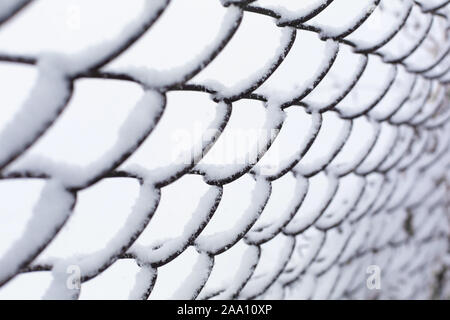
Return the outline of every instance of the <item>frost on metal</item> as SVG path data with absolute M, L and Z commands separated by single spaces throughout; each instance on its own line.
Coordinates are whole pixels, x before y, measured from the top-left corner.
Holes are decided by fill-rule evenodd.
M 10 0 L 0 3 L 0 298 L 240 299 L 450 298 L 449 278 L 450 160 L 450 77 L 449 0 L 138 0 L 130 2 L 108 1 Z M 250 130 L 248 149 L 226 150 L 230 140 L 239 140 Z M 373 265 L 381 270 L 381 288 L 372 289 L 367 283 Z

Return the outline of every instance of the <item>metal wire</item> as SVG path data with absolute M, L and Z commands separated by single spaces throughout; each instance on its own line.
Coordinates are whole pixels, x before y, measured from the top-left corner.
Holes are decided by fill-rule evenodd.
M 408 298 L 441 297 L 444 269 L 436 276 L 432 276 L 448 246 L 449 191 L 450 187 L 449 174 L 450 112 L 448 95 L 450 42 L 440 43 L 441 53 L 423 67 L 412 66 L 407 59 L 420 49 L 431 34 L 432 26 L 436 19 L 448 19 L 448 0 L 436 1 L 434 6 L 425 6 L 422 1 L 413 1 L 397 27 L 376 43 L 362 44 L 348 38 L 362 26 L 383 2 L 378 0 L 344 31 L 338 34 L 311 22 L 339 0 L 325 0 L 304 14 L 287 20 L 281 12 L 258 5 L 257 1 L 222 1 L 227 8 L 238 8 L 241 16 L 209 55 L 180 80 L 173 83 L 150 85 L 132 74 L 103 71 L 102 67 L 117 58 L 139 39 L 143 38 L 169 6 L 168 0 L 124 42 L 89 66 L 70 74 L 64 79 L 67 92 L 59 105 L 39 130 L 32 132 L 24 143 L 15 145 L 5 157 L 0 158 L 1 179 L 36 179 L 57 182 L 58 188 L 72 197 L 69 213 L 36 248 L 10 269 L 0 281 L 0 288 L 22 273 L 56 270 L 53 264 L 40 265 L 34 262 L 64 226 L 76 205 L 77 193 L 104 179 L 127 178 L 136 179 L 142 187 L 159 196 L 160 190 L 186 175 L 203 175 L 206 183 L 217 188 L 219 194 L 204 218 L 187 238 L 181 240 L 177 249 L 156 260 L 149 259 L 130 249 L 157 210 L 159 198 L 149 208 L 142 223 L 96 263 L 95 267 L 81 275 L 81 283 L 93 279 L 120 259 L 135 259 L 141 268 L 154 274 L 143 287 L 140 298 L 148 299 L 158 278 L 158 270 L 192 247 L 210 263 L 205 274 L 193 275 L 190 295 L 183 298 L 212 298 L 241 299 L 270 298 Z M 69 181 L 55 173 L 36 170 L 8 171 L 7 167 L 28 150 L 49 129 L 69 103 L 75 81 L 88 78 L 111 79 L 138 83 L 147 91 L 155 92 L 165 99 L 166 93 L 174 91 L 193 91 L 203 93 L 217 103 L 225 103 L 229 114 L 215 127 L 220 133 L 225 129 L 235 102 L 247 99 L 270 104 L 269 97 L 255 91 L 265 83 L 287 59 L 298 34 L 302 32 L 316 33 L 322 41 L 338 45 L 318 74 L 310 76 L 312 85 L 279 106 L 283 112 L 292 107 L 301 107 L 318 119 L 319 126 L 306 145 L 289 164 L 275 174 L 264 175 L 254 169 L 255 163 L 249 163 L 227 177 L 211 178 L 208 167 L 199 169 L 195 166 L 201 159 L 183 167 L 174 166 L 164 178 L 157 181 L 135 171 L 118 170 L 119 166 L 135 152 L 152 132 L 153 127 L 147 128 L 145 134 L 82 182 Z M 248 14 L 258 14 L 274 22 L 273 27 L 289 30 L 290 40 L 266 73 L 238 94 L 226 95 L 209 86 L 190 81 L 221 53 Z M 288 173 L 307 182 L 322 173 L 336 183 L 327 194 L 325 204 L 308 224 L 295 225 L 295 219 L 309 191 L 298 195 L 290 212 L 271 225 L 258 230 L 253 228 L 271 197 L 271 184 Z M 250 175 L 258 182 L 269 186 L 254 217 L 240 227 L 229 230 L 227 242 L 212 246 L 201 234 L 220 205 L 224 185 L 231 184 L 244 175 Z M 377 125 L 388 124 L 396 129 L 396 137 L 375 163 L 362 165 L 375 149 L 381 130 L 367 144 L 364 153 L 355 163 L 342 167 L 332 167 L 333 161 L 346 146 L 354 121 L 364 118 Z M 353 57 L 364 62 L 352 80 L 335 99 L 317 109 L 307 98 L 328 75 L 343 47 L 351 48 Z M 242 242 L 254 251 L 256 259 L 248 264 L 245 276 L 232 285 L 213 291 L 204 290 L 215 264 L 215 257 Z M 395 69 L 377 97 L 366 106 L 353 113 L 345 112 L 339 105 L 356 87 L 365 74 L 369 60 L 378 58 Z M 325 115 L 334 114 L 347 123 L 350 128 L 347 135 L 317 168 L 299 169 L 298 165 L 314 145 Z M 405 55 L 391 58 L 381 50 L 405 28 L 414 7 L 430 22 L 424 33 Z M 326 214 L 335 199 L 342 181 L 350 175 L 362 178 L 364 186 L 351 204 L 335 219 Z M 394 88 L 400 67 L 414 79 L 407 93 L 390 112 L 379 118 L 372 112 Z M 281 236 L 286 244 L 274 270 L 254 276 L 264 245 Z M 377 264 L 388 275 L 384 291 L 371 291 L 366 288 L 365 270 L 369 264 Z M 39 57 L 5 54 L 0 53 L 0 61 L 15 64 L 38 65 Z M 18 16 L 33 0 L 19 2 L 7 16 L 0 16 L 0 26 Z M 394 116 L 414 101 L 417 107 L 412 114 L 399 120 Z M 397 222 L 396 233 L 387 235 L 386 226 Z M 309 294 L 296 295 L 297 289 L 313 287 Z M 262 158 L 275 141 L 271 140 L 257 158 Z M 418 81 L 422 84 L 421 97 L 414 96 Z M 56 286 L 64 286 L 65 281 L 54 275 Z M 414 181 L 406 181 L 404 177 L 412 172 L 416 175 Z M 370 229 L 364 230 L 361 221 L 369 221 Z M 400 252 L 407 254 L 407 259 L 397 261 Z M 217 140 L 213 138 L 205 148 L 210 149 Z M 402 291 L 405 282 L 410 282 L 409 291 Z M 320 239 L 316 244 L 308 243 L 309 238 Z M 393 218 L 400 212 L 404 213 L 401 220 Z M 435 102 L 435 92 L 443 92 Z M 413 224 L 411 220 L 422 221 L 420 225 Z M 283 130 L 283 121 L 276 128 Z M 160 114 L 155 117 L 155 124 L 160 119 Z M 423 289 L 438 288 L 429 292 Z M 440 251 L 432 250 L 437 245 Z M 378 178 L 378 185 L 372 181 Z M 77 292 L 71 298 L 78 298 Z

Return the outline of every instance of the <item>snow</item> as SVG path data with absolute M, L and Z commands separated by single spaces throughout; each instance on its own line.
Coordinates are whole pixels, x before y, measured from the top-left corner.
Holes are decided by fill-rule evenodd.
M 116 178 L 112 179 L 105 179 L 92 187 L 82 191 L 77 194 L 77 202 L 70 219 L 48 247 L 37 258 L 36 263 L 43 264 L 58 261 L 58 259 L 68 259 L 74 256 L 91 255 L 105 248 L 109 243 L 111 238 L 121 231 L 132 211 L 134 205 L 139 195 L 140 187 L 137 180 L 128 178 Z M 110 199 L 115 196 L 121 203 L 116 203 Z M 102 223 L 106 218 L 109 224 Z
M 365 188 L 365 179 L 354 175 L 349 175 L 340 179 L 340 183 L 336 194 L 330 204 L 315 224 L 316 228 L 323 230 L 327 230 L 340 225 L 351 212 L 351 211 L 357 204 L 360 200 Z
M 405 155 L 399 162 L 397 166 L 400 170 L 404 170 L 405 169 L 412 164 L 412 163 L 420 154 L 425 148 L 426 145 L 429 137 L 429 133 L 427 132 L 420 135 L 420 136 L 416 138 L 416 142 L 412 144 L 410 149 Z
M 323 275 L 318 278 L 316 288 L 312 297 L 312 299 L 317 300 L 322 300 L 329 299 L 329 295 L 333 292 L 333 289 L 336 283 L 338 275 L 339 275 L 340 271 L 338 266 L 335 266 L 332 268 Z
M 0 62 L 0 72 L 2 76 L 0 79 L 0 87 L 4 88 L 8 88 L 8 90 L 2 90 L 2 116 L 0 120 L 0 131 L 12 120 L 17 110 L 24 102 L 33 88 L 36 81 L 37 73 L 37 69 L 26 65 L 13 65 L 9 63 Z
M 309 24 L 321 30 L 321 36 L 325 38 L 337 38 L 343 35 L 349 30 L 353 30 L 360 22 L 362 20 L 370 15 L 374 11 L 379 0 L 366 0 L 364 1 L 352 0 L 350 6 L 346 3 L 338 1 L 333 1 L 322 14 L 320 14 L 308 21 Z
M 134 154 L 122 164 L 120 168 L 129 171 L 136 171 L 136 167 L 144 170 L 146 176 L 157 184 L 170 182 L 171 180 L 179 178 L 180 173 L 184 173 L 194 167 L 207 152 L 216 138 L 220 135 L 228 120 L 231 112 L 231 105 L 221 102 L 216 104 L 203 94 L 187 92 L 174 92 L 167 95 L 167 103 L 163 114 L 155 129 Z M 156 154 L 154 150 L 161 150 Z M 172 146 L 167 149 L 167 145 Z
M 399 126 L 399 138 L 396 143 L 395 150 L 388 155 L 388 156 L 379 167 L 379 170 L 384 171 L 388 170 L 392 167 L 396 165 L 407 151 L 413 141 L 414 133 L 413 129 L 409 127 L 405 126 Z
M 308 108 L 313 111 L 318 111 L 333 107 L 346 97 L 358 81 L 360 76 L 365 72 L 369 59 L 364 55 L 358 55 L 356 58 L 353 51 L 349 46 L 341 45 L 336 60 L 326 76 L 310 94 L 305 97 L 303 101 Z
M 353 120 L 352 130 L 345 144 L 337 156 L 333 159 L 328 167 L 329 170 L 339 176 L 342 176 L 354 170 L 358 165 L 362 163 L 367 156 L 371 151 L 379 136 L 380 131 L 380 127 L 379 123 L 361 117 Z
M 422 0 L 418 0 L 420 1 L 416 1 L 419 3 L 423 10 L 428 11 L 432 11 L 446 3 L 442 0 L 428 0 L 426 1 Z
M 409 0 L 401 1 L 395 0 L 393 1 L 382 1 L 382 7 L 378 6 L 373 12 L 364 24 L 348 37 L 349 40 L 354 41 L 358 43 L 358 52 L 363 52 L 371 50 L 378 47 L 382 44 L 386 42 L 386 40 L 392 39 L 396 34 L 402 30 L 402 26 L 408 18 L 414 6 L 414 0 Z M 373 38 L 368 41 L 365 40 L 367 34 L 371 34 Z
M 444 45 L 437 48 L 435 45 L 435 41 L 444 41 L 445 44 L 445 34 L 439 29 L 444 25 L 448 25 L 444 18 L 440 18 L 435 21 L 432 26 L 428 35 L 423 42 L 423 44 L 412 54 L 407 58 L 404 61 L 410 71 L 423 72 L 427 71 L 431 69 L 444 58 L 448 55 L 449 45 Z
M 27 2 L 27 0 L 4 0 L 0 5 L 0 23 L 3 23 L 8 17 L 19 9 L 23 7 Z
M 393 123 L 398 124 L 404 123 L 410 120 L 418 113 L 420 109 L 426 102 L 429 98 L 431 93 L 433 90 L 433 83 L 430 81 L 423 81 L 418 83 L 417 90 L 412 92 L 411 95 L 414 99 L 411 100 L 404 104 L 397 112 L 393 114 L 391 118 Z
M 5 1 L 0 4 L 0 222 L 0 298 L 95 299 L 255 299 L 430 298 L 436 273 L 447 264 L 448 212 L 447 203 L 450 136 L 448 101 L 449 63 L 448 23 L 449 7 L 444 0 L 366 0 L 362 1 L 210 0 L 138 0 L 129 5 L 116 1 L 22 1 Z M 367 266 L 378 265 L 382 271 L 383 291 L 367 290 Z
M 294 248 L 295 242 L 292 237 L 287 237 L 281 234 L 280 233 L 277 237 L 261 246 L 262 250 L 260 259 L 254 273 L 253 277 L 249 280 L 240 293 L 240 297 L 246 299 L 255 298 L 269 288 L 282 271 L 286 265 Z
M 185 282 L 181 284 L 180 288 L 170 299 L 177 300 L 186 300 L 195 298 L 201 289 L 208 279 L 210 273 L 213 265 L 213 259 L 209 255 L 205 254 L 201 254 L 198 259 L 196 263 L 193 267 L 191 273 L 187 278 Z
M 145 3 L 157 5 L 161 1 L 154 1 L 138 0 L 129 5 L 125 5 L 119 1 L 99 0 L 93 4 L 88 0 L 72 0 L 66 1 L 47 0 L 43 1 L 32 1 L 28 6 L 1 28 L 0 33 L 0 47 L 2 52 L 36 56 L 46 52 L 52 52 L 67 55 L 78 54 L 104 41 L 106 35 L 112 41 L 118 37 L 125 26 L 133 20 L 139 19 L 139 14 L 145 7 Z M 102 24 L 97 23 L 100 15 L 102 19 Z M 15 1 L 18 5 L 26 1 Z M 106 5 L 110 10 L 104 10 Z
M 292 220 L 284 228 L 284 232 L 291 235 L 298 234 L 307 229 L 317 221 L 332 200 L 338 188 L 339 181 L 336 177 L 330 176 L 321 173 L 309 180 L 310 183 L 307 195 L 303 203 Z
M 406 72 L 405 68 L 399 67 L 396 78 L 392 85 L 392 87 L 378 104 L 374 108 L 369 111 L 370 116 L 377 120 L 384 120 L 389 118 L 393 116 L 396 112 L 402 108 L 409 98 L 414 88 L 423 86 L 423 82 L 422 78 L 410 74 Z
M 54 261 L 53 271 L 54 277 L 53 281 L 46 295 L 50 299 L 57 297 L 73 298 L 73 291 L 66 288 L 65 282 L 67 277 L 66 269 L 72 265 L 79 267 L 81 277 L 86 278 L 91 278 L 97 276 L 99 272 L 113 263 L 117 255 L 125 250 L 133 243 L 135 239 L 145 227 L 150 219 L 156 207 L 159 196 L 156 190 L 150 185 L 142 185 L 140 193 L 131 213 L 123 224 L 120 230 L 108 241 L 103 248 L 93 253 L 74 255 L 67 258 L 59 258 Z
M 68 65 L 71 65 L 67 73 L 71 75 L 76 75 L 85 70 L 89 70 L 103 65 L 112 57 L 129 47 L 129 39 L 133 39 L 139 35 L 144 33 L 156 20 L 161 12 L 168 2 L 168 0 L 163 0 L 151 1 L 147 0 L 144 5 L 140 17 L 131 22 L 112 40 L 108 41 L 104 41 L 101 45 L 91 46 L 77 54 L 69 57 Z
M 306 300 L 310 299 L 313 291 L 315 287 L 316 283 L 315 277 L 311 275 L 305 275 L 305 276 L 301 278 L 301 279 L 291 286 L 287 288 L 287 294 L 286 299 L 289 300 Z
M 299 234 L 296 238 L 295 246 L 293 254 L 290 260 L 284 269 L 282 274 L 280 276 L 279 281 L 284 284 L 291 284 L 301 278 L 303 278 L 303 274 L 316 258 L 324 243 L 326 234 L 313 227 L 307 229 L 304 233 Z
M 267 176 L 270 180 L 280 177 L 285 174 L 300 161 L 303 156 L 308 152 L 313 142 L 314 142 L 321 127 L 322 121 L 321 115 L 317 113 L 309 114 L 302 108 L 293 106 L 285 109 L 286 118 L 280 131 L 277 137 L 269 149 L 257 164 L 253 167 L 252 171 L 262 175 Z M 295 135 L 298 139 L 292 139 Z
M 79 299 L 81 300 L 96 299 L 101 299 L 101 297 L 107 295 L 108 299 L 122 300 L 126 299 L 135 300 L 144 298 L 154 282 L 156 275 L 156 271 L 146 266 L 139 267 L 134 260 L 126 259 L 117 261 L 109 268 L 97 277 L 83 284 Z
M 272 10 L 277 13 L 280 17 L 278 20 L 278 24 L 281 25 L 293 21 L 299 20 L 306 16 L 308 16 L 315 11 L 315 10 L 329 1 L 321 0 L 292 1 L 286 0 L 259 0 L 252 3 L 252 7 L 253 6 Z
M 336 228 L 328 230 L 326 234 L 325 241 L 317 257 L 313 263 L 310 268 L 310 272 L 319 276 L 323 275 L 326 272 L 333 267 L 333 265 L 340 256 L 343 250 L 346 246 L 352 233 L 352 229 L 351 229 L 349 224 L 343 224 L 341 228 Z
M 260 249 L 256 246 L 246 246 L 242 240 L 230 249 L 219 255 L 215 256 L 214 262 L 214 266 L 208 281 L 198 297 L 199 300 L 208 299 L 209 296 L 212 299 L 231 299 L 236 298 L 236 296 L 252 275 L 259 260 L 260 254 Z
M 292 219 L 302 202 L 306 194 L 308 187 L 308 181 L 302 177 L 291 177 L 287 175 L 282 178 L 277 180 L 272 183 L 272 189 L 271 196 L 260 217 L 250 230 L 245 237 L 245 241 L 250 244 L 258 245 L 268 241 L 275 237 L 288 222 Z M 291 180 L 289 183 L 285 180 Z
M 422 40 L 426 38 L 430 29 L 435 23 L 435 18 L 431 15 L 423 15 L 422 12 L 418 6 L 414 6 L 410 15 L 410 16 L 406 22 L 406 28 L 403 28 L 393 39 L 380 49 L 384 57 L 385 61 L 389 61 L 402 60 L 418 49 L 418 44 L 420 45 Z M 416 32 L 412 33 L 408 31 L 414 24 Z
M 279 132 L 278 128 L 281 126 L 285 118 L 285 114 L 278 105 L 265 105 L 258 101 L 244 101 L 233 104 L 231 116 L 227 125 L 224 131 L 211 149 L 196 166 L 196 169 L 204 174 L 207 181 L 225 181 L 230 176 L 236 178 L 249 171 L 271 145 Z M 252 113 L 252 120 L 248 122 L 247 117 Z
M 323 118 L 320 130 L 312 146 L 306 154 L 294 168 L 295 172 L 305 176 L 309 176 L 313 175 L 327 166 L 337 155 L 348 139 L 352 131 L 353 121 L 345 120 L 339 118 L 336 113 L 326 113 L 322 115 Z
M 192 54 L 191 60 L 187 60 L 186 54 L 183 57 L 183 64 L 180 66 L 175 65 L 170 68 L 163 68 L 155 66 L 155 68 L 150 68 L 144 65 L 136 66 L 125 65 L 126 61 L 132 58 L 127 58 L 127 52 L 124 56 L 124 58 L 120 58 L 109 67 L 105 69 L 117 72 L 125 72 L 148 87 L 156 88 L 169 87 L 181 82 L 189 79 L 200 71 L 198 66 L 206 66 L 217 54 L 223 43 L 226 43 L 239 25 L 242 16 L 242 12 L 238 7 L 230 6 L 227 9 L 219 28 L 213 38 L 203 47 L 202 51 Z M 205 5 L 207 1 L 203 0 L 198 4 Z M 146 53 L 145 58 L 148 59 L 148 54 Z M 164 37 L 169 36 L 165 33 Z M 132 55 L 133 51 L 128 54 Z M 134 61 L 138 60 L 133 58 Z
M 188 299 L 195 299 L 202 288 L 210 273 L 213 266 L 213 259 L 204 253 L 200 253 L 191 247 L 170 263 L 158 268 L 158 273 L 154 288 L 151 293 L 149 299 L 152 300 L 173 299 L 177 297 Z
M 314 85 L 322 79 L 324 73 L 326 73 L 333 63 L 339 49 L 338 44 L 331 40 L 321 41 L 316 34 L 307 32 L 301 32 L 297 31 L 296 39 L 284 62 L 262 86 L 255 90 L 255 93 L 263 95 L 269 102 L 269 104 L 277 104 L 281 105 L 288 104 L 306 95 L 312 90 Z M 305 46 L 311 47 L 312 51 L 303 50 Z M 319 52 L 322 54 L 311 54 L 311 52 Z M 292 72 L 293 69 L 299 72 Z
M 38 75 L 34 87 L 20 109 L 9 122 L 0 132 L 0 144 L 2 147 L 0 153 L 0 169 L 8 164 L 39 138 L 39 137 L 55 120 L 63 109 L 71 94 L 70 86 L 61 70 L 62 62 L 49 56 L 40 61 L 38 67 Z
M 256 221 L 260 215 L 266 204 L 270 195 L 271 189 L 270 183 L 260 177 L 255 183 L 250 195 L 251 201 L 246 208 L 242 215 L 236 223 L 229 228 L 223 230 L 223 225 L 220 231 L 213 229 L 217 224 L 216 219 L 223 207 L 221 202 L 214 217 L 202 233 L 195 242 L 197 247 L 202 251 L 212 254 L 216 254 L 231 247 L 236 244 L 237 241 L 245 235 L 245 234 Z M 225 188 L 224 193 L 224 197 L 227 196 L 227 191 Z M 216 231 L 211 234 L 210 228 Z
M 113 80 L 83 79 L 78 81 L 74 85 L 74 91 L 70 101 L 64 111 L 53 126 L 49 128 L 45 135 L 40 139 L 14 164 L 10 168 L 19 165 L 29 157 L 45 157 L 55 162 L 63 162 L 68 165 L 82 166 L 86 167 L 104 154 L 107 150 L 113 146 L 118 136 L 120 127 L 143 95 L 143 90 L 135 83 Z M 99 128 L 102 123 L 105 128 Z
M 51 272 L 40 272 L 36 273 L 24 273 L 17 276 L 3 286 L 0 292 L 0 298 L 3 300 L 17 300 L 21 299 L 26 300 L 40 300 L 44 294 L 52 279 Z
M 366 176 L 366 182 L 363 194 L 355 207 L 350 214 L 348 219 L 353 223 L 365 218 L 367 213 L 371 212 L 375 202 L 377 201 L 377 197 L 385 184 L 384 177 L 378 174 L 371 174 Z M 358 233 L 360 229 L 358 227 Z M 362 226 L 361 230 L 363 230 Z
M 74 195 L 66 190 L 58 181 L 48 181 L 41 192 L 40 198 L 33 209 L 33 216 L 27 223 L 23 234 L 28 235 L 13 242 L 7 252 L 4 253 L 0 259 L 0 263 L 2 266 L 0 273 L 0 284 L 8 280 L 25 265 L 36 257 L 42 249 L 46 247 L 51 240 L 67 220 L 72 212 L 75 201 Z
M 162 261 L 167 262 L 183 252 L 197 234 L 201 232 L 204 227 L 209 221 L 214 210 L 221 197 L 221 189 L 217 187 L 209 187 L 197 202 L 197 207 L 192 210 L 190 205 L 181 195 L 184 190 L 185 195 L 192 188 L 202 188 L 192 183 L 186 184 L 186 188 L 174 190 L 174 194 L 166 194 L 166 187 L 162 192 L 162 197 L 155 215 L 144 233 L 139 238 L 129 251 L 139 258 L 140 260 L 150 264 Z M 176 204 L 171 200 L 175 194 L 181 194 Z M 164 230 L 168 223 L 172 225 L 171 230 Z M 189 212 L 189 215 L 178 215 L 184 211 Z M 188 197 L 196 197 L 192 193 Z M 175 184 L 182 183 L 180 181 Z
M 34 155 L 32 154 L 24 158 L 11 167 L 11 171 L 35 171 L 59 177 L 66 187 L 77 188 L 88 185 L 95 181 L 99 175 L 110 170 L 115 167 L 126 159 L 150 133 L 158 121 L 164 109 L 165 103 L 164 97 L 159 93 L 152 91 L 146 91 L 136 104 L 133 110 L 129 113 L 118 131 L 117 137 L 113 144 L 98 158 L 83 167 L 76 165 L 72 165 L 52 160 L 38 154 Z
M 30 220 L 32 216 L 33 208 L 39 200 L 41 192 L 45 185 L 45 181 L 27 179 L 22 180 L 12 180 L 14 181 L 4 180 L 0 181 L 0 206 L 1 218 L 5 223 L 0 224 L 0 232 L 3 240 L 0 244 L 0 255 L 2 256 L 9 249 L 11 244 L 19 239 L 25 230 L 26 228 L 26 222 Z M 14 194 L 14 195 L 7 196 L 10 192 Z
M 285 57 L 295 39 L 296 32 L 294 28 L 273 29 L 273 22 L 256 14 L 248 14 L 243 20 L 238 29 L 230 41 L 217 57 L 204 69 L 190 81 L 190 83 L 204 85 L 214 91 L 217 99 L 232 99 L 240 94 L 249 92 L 260 86 L 270 76 L 281 59 Z M 264 42 L 257 36 L 263 32 L 265 36 Z M 249 50 L 242 51 L 243 45 Z M 230 68 L 234 69 L 232 73 L 229 72 Z M 235 66 L 240 66 L 237 68 L 232 68 Z
M 380 59 L 370 59 L 362 77 L 355 86 L 353 91 L 342 100 L 336 107 L 340 114 L 345 118 L 354 118 L 372 109 L 378 102 L 384 98 L 391 88 L 397 76 L 398 68 L 395 66 L 383 64 Z
M 384 160 L 389 154 L 392 150 L 398 137 L 398 130 L 394 127 L 386 123 L 382 123 L 379 136 L 373 148 L 369 154 L 361 164 L 357 167 L 357 172 L 362 174 L 373 170 L 377 168 Z

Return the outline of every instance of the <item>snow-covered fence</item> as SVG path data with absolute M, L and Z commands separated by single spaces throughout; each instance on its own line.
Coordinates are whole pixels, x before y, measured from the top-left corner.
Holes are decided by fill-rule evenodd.
M 2 0 L 0 10 L 0 297 L 90 298 L 101 297 L 213 299 L 298 298 L 437 298 L 447 296 L 450 187 L 450 114 L 448 84 L 450 80 L 449 0 L 256 0 L 164 0 L 118 1 Z M 236 148 L 244 139 L 248 148 Z

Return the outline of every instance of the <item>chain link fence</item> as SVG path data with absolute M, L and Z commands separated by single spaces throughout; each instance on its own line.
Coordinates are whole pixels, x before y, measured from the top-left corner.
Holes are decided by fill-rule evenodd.
M 38 8 L 45 0 L 4 1 L 0 6 L 0 69 L 15 67 L 11 73 L 4 72 L 0 100 L 17 81 L 23 93 L 22 68 L 36 72 L 27 94 L 20 94 L 20 106 L 0 126 L 0 189 L 2 229 L 0 255 L 0 295 L 15 290 L 22 294 L 39 287 L 46 298 L 83 298 L 83 293 L 100 287 L 99 297 L 107 295 L 106 282 L 132 299 L 345 299 L 402 298 L 413 299 L 448 298 L 448 256 L 450 189 L 450 116 L 448 84 L 450 80 L 449 0 L 357 0 L 313 0 L 304 2 L 231 0 L 146 0 L 136 17 L 112 37 L 73 54 L 57 52 L 36 53 L 13 46 L 23 41 L 33 47 L 40 35 L 28 24 L 25 36 L 13 32 L 36 10 L 42 20 L 51 17 Z M 85 164 L 73 163 L 71 158 L 90 153 L 87 141 L 76 140 L 87 125 L 76 132 L 70 129 L 72 103 L 80 100 L 79 123 L 101 106 L 91 100 L 102 92 L 115 97 L 115 85 L 138 86 L 143 93 L 134 102 L 131 93 L 117 103 L 123 107 L 116 117 L 108 106 L 96 121 L 86 123 L 94 128 L 94 135 L 103 135 L 103 124 L 116 119 L 120 127 L 113 141 Z M 113 219 L 110 209 L 122 209 L 127 188 L 135 188 L 136 195 L 116 229 L 105 232 Z M 189 26 L 209 19 L 217 22 L 199 28 L 214 34 L 203 43 Z M 84 100 L 77 97 L 85 83 L 113 83 L 103 91 L 89 91 Z M 242 142 L 250 130 L 248 149 L 239 151 L 226 149 L 226 140 Z M 176 67 L 164 69 L 164 63 L 178 52 L 184 61 Z M 141 44 L 147 66 L 132 66 Z M 69 249 L 80 245 L 86 237 L 87 253 Z M 24 222 L 16 227 L 20 210 L 26 210 Z M 82 205 L 86 201 L 101 203 L 98 208 Z M 98 195 L 97 188 L 109 190 L 107 197 Z M 180 151 L 173 157 L 174 146 L 182 140 Z M 159 37 L 165 40 L 158 47 L 151 40 Z M 87 212 L 82 223 L 77 216 L 83 209 Z M 34 199 L 28 207 L 27 189 Z M 164 44 L 175 46 L 175 51 L 165 50 Z M 71 231 L 77 240 L 67 240 Z M 53 254 L 58 246 L 62 255 Z M 237 157 L 225 162 L 226 156 Z M 43 279 L 32 282 L 36 275 Z M 124 107 L 133 101 L 133 108 Z

